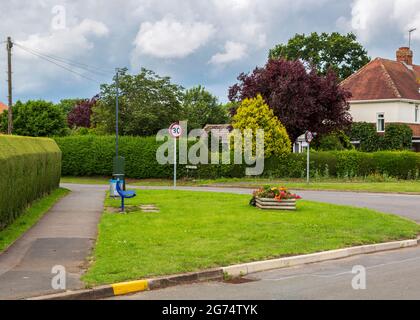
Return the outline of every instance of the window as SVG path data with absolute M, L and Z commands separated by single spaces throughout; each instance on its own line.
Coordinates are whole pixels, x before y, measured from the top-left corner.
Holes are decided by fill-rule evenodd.
M 417 104 L 415 107 L 415 122 L 420 122 L 419 115 L 419 107 Z
M 384 113 L 378 113 L 377 116 L 377 132 L 384 132 L 385 130 L 385 120 Z

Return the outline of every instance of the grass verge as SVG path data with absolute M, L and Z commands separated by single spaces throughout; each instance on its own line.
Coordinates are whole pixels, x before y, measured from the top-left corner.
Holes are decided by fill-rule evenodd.
M 388 214 L 383 214 L 372 210 L 299 200 L 297 212 L 271 211 L 263 211 L 248 205 L 249 196 L 230 194 L 165 190 L 141 190 L 136 198 L 127 201 L 127 205 L 154 204 L 160 209 L 160 213 L 147 213 L 136 211 L 125 214 L 105 212 L 99 226 L 99 234 L 91 266 L 82 279 L 90 286 L 148 277 L 186 272 L 209 268 L 278 257 L 310 253 L 358 245 L 413 238 L 420 232 L 420 226 L 409 220 Z M 105 205 L 113 207 L 119 206 L 119 201 L 107 198 Z
M 309 185 L 302 179 L 283 179 L 241 178 L 222 178 L 213 180 L 179 180 L 177 184 L 180 186 L 206 186 L 233 187 L 256 188 L 266 184 L 287 186 L 289 189 L 302 190 L 348 191 L 352 191 L 390 193 L 405 193 L 420 194 L 420 180 L 396 180 L 379 182 L 366 180 L 362 178 L 346 179 L 313 179 Z M 103 177 L 62 177 L 61 182 L 66 183 L 93 184 L 109 184 L 109 178 Z M 172 186 L 173 180 L 155 179 L 147 179 L 141 180 L 131 179 L 127 179 L 128 184 L 139 186 Z
M 43 215 L 60 199 L 69 193 L 70 191 L 62 188 L 58 188 L 48 195 L 44 197 L 33 202 L 30 207 L 25 210 L 12 224 L 8 226 L 4 229 L 0 231 L 0 252 L 6 249 L 14 242 L 24 233 L 28 230 L 35 224 L 36 224 Z

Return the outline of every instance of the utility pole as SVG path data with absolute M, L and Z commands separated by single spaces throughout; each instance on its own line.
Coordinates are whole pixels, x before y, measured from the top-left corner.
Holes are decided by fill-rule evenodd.
M 13 45 L 12 40 L 11 42 L 11 37 L 7 37 L 7 50 L 8 70 L 8 134 L 11 135 L 13 131 L 13 122 L 12 105 L 13 101 L 12 100 L 12 73 L 11 56 L 11 52 Z

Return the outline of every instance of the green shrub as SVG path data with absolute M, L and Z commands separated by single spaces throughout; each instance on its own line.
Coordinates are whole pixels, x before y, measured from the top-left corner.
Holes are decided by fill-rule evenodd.
M 58 187 L 61 173 L 61 153 L 56 143 L 52 139 L 42 138 L 35 138 L 0 135 L 0 178 L 1 182 L 0 187 L 0 230 L 9 224 L 22 213 L 25 208 L 33 201 L 52 191 L 54 189 Z
M 327 135 L 321 136 L 315 140 L 312 144 L 315 150 L 322 151 L 333 151 L 350 150 L 354 149 L 353 145 L 352 145 L 349 137 L 342 131 L 337 131 L 339 132 L 334 132 Z
M 382 142 L 383 138 L 377 134 L 375 124 L 363 122 L 357 122 L 352 124 L 351 130 L 349 135 L 350 135 L 351 140 L 356 141 L 360 141 L 360 151 L 367 152 L 373 152 L 381 149 Z
M 311 152 L 311 175 L 319 177 L 365 177 L 371 175 L 384 175 L 404 179 L 418 179 L 420 168 L 420 154 L 408 151 L 401 152 L 397 151 L 385 151 L 373 153 L 361 152 L 354 150 Z M 72 136 L 55 138 L 63 153 L 63 162 L 62 169 L 63 175 L 76 176 L 111 176 L 115 151 L 115 137 L 111 136 Z M 155 137 L 120 137 L 120 154 L 126 158 L 126 176 L 130 178 L 144 179 L 149 178 L 171 178 L 173 174 L 173 165 L 160 165 L 156 160 L 156 151 L 162 142 L 156 142 Z M 306 176 L 306 153 L 300 154 L 290 154 L 279 157 L 272 157 L 265 160 L 263 177 L 280 178 L 300 178 Z M 188 177 L 193 178 L 209 179 L 214 178 L 244 177 L 246 165 L 223 164 L 213 165 L 198 164 L 197 169 L 188 172 Z M 178 165 L 177 174 L 179 178 L 187 176 L 185 165 Z
M 383 143 L 382 150 L 410 150 L 412 147 L 412 138 L 413 134 L 412 130 L 408 125 L 404 124 L 387 124 L 386 127 Z

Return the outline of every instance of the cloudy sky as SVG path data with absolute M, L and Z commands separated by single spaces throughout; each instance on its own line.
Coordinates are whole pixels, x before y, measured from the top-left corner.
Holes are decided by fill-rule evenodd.
M 420 0 L 205 0 L 136 0 L 114 1 L 74 0 L 70 1 L 48 0 L 1 0 L 0 21 L 0 46 L 5 47 L 4 41 L 8 35 L 18 44 L 13 49 L 14 100 L 43 99 L 57 101 L 63 98 L 78 97 L 91 97 L 99 91 L 99 83 L 110 82 L 115 67 L 128 67 L 133 74 L 141 67 L 151 69 L 161 75 L 167 75 L 186 88 L 201 84 L 225 101 L 228 87 L 234 83 L 238 74 L 264 64 L 269 49 L 278 43 L 285 42 L 296 33 L 323 32 L 355 32 L 372 57 L 394 58 L 396 48 L 408 42 L 407 29 L 418 26 L 419 31 L 413 34 L 414 61 L 420 65 Z M 0 51 L 0 101 L 7 102 L 6 50 Z M 70 61 L 74 65 L 69 67 L 75 74 L 39 57 L 39 53 L 62 66 L 63 61 Z M 77 64 L 85 69 L 73 68 Z

